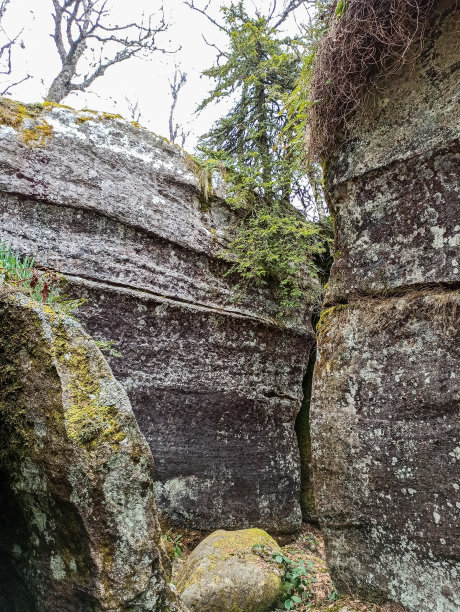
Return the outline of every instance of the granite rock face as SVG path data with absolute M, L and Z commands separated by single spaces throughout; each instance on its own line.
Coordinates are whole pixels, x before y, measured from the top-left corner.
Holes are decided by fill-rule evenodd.
M 35 121 L 45 121 L 53 130 L 40 146 L 28 147 L 18 128 L 0 125 L 0 239 L 7 240 L 17 252 L 34 254 L 39 264 L 65 274 L 69 296 L 89 298 L 77 315 L 94 338 L 116 341 L 121 358 L 109 358 L 114 373 L 128 392 L 138 423 L 154 454 L 156 475 L 155 494 L 159 510 L 175 523 L 206 529 L 262 526 L 276 532 L 294 531 L 300 524 L 299 489 L 299 455 L 293 424 L 302 399 L 302 380 L 313 338 L 308 310 L 283 326 L 276 319 L 278 308 L 269 291 L 253 291 L 240 303 L 233 302 L 236 280 L 225 276 L 228 266 L 218 256 L 237 220 L 222 198 L 224 188 L 215 176 L 213 204 L 204 202 L 191 160 L 178 148 L 122 119 L 48 106 Z
M 459 432 L 460 382 L 460 278 L 459 274 L 460 236 L 460 11 L 454 1 L 437 2 L 422 54 L 414 67 L 406 67 L 379 84 L 374 107 L 365 109 L 361 127 L 328 167 L 327 180 L 328 197 L 335 216 L 337 259 L 333 265 L 326 306 L 319 325 L 319 355 L 315 370 L 312 403 L 313 468 L 318 516 L 326 537 L 327 558 L 334 582 L 341 592 L 351 590 L 371 599 L 398 601 L 412 612 L 454 612 L 460 608 Z
M 37 610 L 100 611 L 105 610 L 156 611 L 160 610 L 183 611 L 168 586 L 168 560 L 163 548 L 153 494 L 153 459 L 148 446 L 137 425 L 125 392 L 115 380 L 107 363 L 95 344 L 76 322 L 34 302 L 28 297 L 3 291 L 0 296 L 0 515 L 0 609 L 30 612 Z

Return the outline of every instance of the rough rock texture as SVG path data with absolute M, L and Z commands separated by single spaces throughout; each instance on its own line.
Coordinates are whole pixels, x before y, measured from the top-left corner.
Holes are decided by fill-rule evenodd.
M 58 315 L 48 307 L 42 307 L 27 297 L 3 292 L 0 296 L 0 516 L 0 609 L 33 612 L 41 610 L 92 611 L 135 611 L 184 610 L 176 603 L 167 583 L 168 561 L 163 549 L 153 494 L 153 460 L 148 446 L 137 425 L 125 392 L 115 380 L 107 363 L 94 343 L 74 320 Z
M 109 360 L 116 376 L 125 386 L 141 429 L 149 443 L 155 459 L 156 481 L 155 495 L 159 509 L 176 523 L 204 529 L 261 526 L 276 532 L 294 531 L 300 524 L 299 489 L 299 458 L 293 423 L 302 398 L 302 380 L 313 338 L 308 311 L 284 325 L 276 321 L 277 307 L 269 291 L 252 292 L 240 305 L 232 302 L 236 280 L 225 276 L 228 266 L 216 255 L 227 242 L 228 227 L 237 221 L 222 199 L 215 197 L 211 205 L 203 203 L 198 180 L 185 153 L 147 131 L 116 118 L 50 106 L 35 120 L 26 119 L 22 125 L 46 121 L 52 132 L 40 146 L 24 143 L 20 126 L 0 125 L 0 236 L 20 252 L 35 254 L 39 264 L 63 272 L 68 279 L 67 294 L 89 299 L 78 314 L 93 337 L 116 342 L 122 357 Z M 218 196 L 223 186 L 215 185 Z
M 437 23 L 428 36 L 423 53 L 415 67 L 407 67 L 378 85 L 380 91 L 373 108 L 364 109 L 363 125 L 370 127 L 355 135 L 356 139 L 340 153 L 327 171 L 327 187 L 334 212 L 337 237 L 335 259 L 327 301 L 334 303 L 355 293 L 370 293 L 430 283 L 458 283 L 460 272 L 459 167 L 460 145 L 459 65 L 460 57 L 459 17 L 453 1 L 438 2 L 435 17 Z
M 460 543 L 458 463 L 460 459 L 459 405 L 460 401 L 459 293 L 460 197 L 460 11 L 454 1 L 438 2 L 423 52 L 415 67 L 406 67 L 379 84 L 374 108 L 365 109 L 361 129 L 328 167 L 327 189 L 336 224 L 338 257 L 332 269 L 327 302 L 331 308 L 323 313 L 319 326 L 319 358 L 315 371 L 312 405 L 313 466 L 318 514 L 326 537 L 328 563 L 335 583 L 342 592 L 352 589 L 367 598 L 396 600 L 414 612 L 455 612 L 460 609 Z
M 256 545 L 268 547 L 274 551 L 279 550 L 278 543 L 265 532 L 259 529 L 249 529 L 231 532 L 220 530 L 213 533 L 200 543 L 187 560 L 183 569 L 177 580 L 177 587 L 182 599 L 189 609 L 201 612 L 266 612 L 272 609 L 282 593 L 282 583 L 277 566 L 266 563 L 261 557 L 252 551 L 252 547 Z

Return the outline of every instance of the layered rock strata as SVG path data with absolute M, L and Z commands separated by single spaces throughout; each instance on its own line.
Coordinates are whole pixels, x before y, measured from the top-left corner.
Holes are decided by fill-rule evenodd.
M 203 529 L 261 526 L 275 532 L 294 531 L 299 525 L 299 456 L 293 424 L 302 398 L 302 380 L 313 338 L 308 311 L 281 325 L 277 319 L 278 308 L 269 291 L 251 291 L 241 302 L 234 302 L 237 280 L 225 275 L 229 266 L 218 257 L 238 219 L 222 199 L 223 187 L 214 180 L 213 202 L 204 201 L 193 163 L 181 150 L 145 130 L 115 117 L 47 106 L 36 119 L 24 119 L 24 125 L 48 124 L 47 137 L 38 143 L 25 142 L 21 129 L 6 120 L 0 128 L 0 239 L 8 241 L 17 252 L 35 254 L 40 265 L 62 272 L 67 280 L 67 294 L 88 299 L 77 315 L 94 337 L 115 342 L 122 357 L 109 359 L 116 376 L 125 386 L 138 421 L 154 455 L 156 474 L 155 494 L 159 508 L 173 522 Z
M 183 610 L 168 587 L 168 560 L 163 548 L 153 494 L 153 459 L 148 446 L 137 425 L 125 392 L 115 380 L 107 363 L 97 347 L 76 322 L 34 302 L 28 297 L 4 292 L 0 293 L 0 516 L 0 609 L 32 612 L 36 610 L 134 611 Z
M 342 592 L 351 590 L 369 598 L 398 601 L 412 612 L 454 612 L 460 608 L 460 545 L 459 498 L 460 298 L 460 85 L 460 12 L 455 1 L 437 2 L 422 53 L 415 66 L 406 66 L 378 84 L 374 104 L 365 109 L 351 140 L 336 156 L 327 170 L 327 192 L 335 218 L 337 257 L 332 269 L 326 307 L 319 325 L 319 354 L 314 377 L 312 408 L 313 467 L 318 515 L 326 537 L 328 562 L 334 582 Z

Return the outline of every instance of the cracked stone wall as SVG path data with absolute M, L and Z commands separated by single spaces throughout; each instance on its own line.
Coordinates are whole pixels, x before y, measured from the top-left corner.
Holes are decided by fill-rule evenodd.
M 47 122 L 47 138 L 37 143 L 24 142 L 20 129 L 6 120 L 0 128 L 0 237 L 21 253 L 35 254 L 39 264 L 65 274 L 68 295 L 89 299 L 77 315 L 94 338 L 116 342 L 122 357 L 108 357 L 115 374 L 127 391 L 140 427 L 148 441 L 155 459 L 155 496 L 160 511 L 175 523 L 205 529 L 261 526 L 271 531 L 288 532 L 299 528 L 301 517 L 299 499 L 299 455 L 293 424 L 302 399 L 302 381 L 313 339 L 308 307 L 295 319 L 282 323 L 277 319 L 278 308 L 269 291 L 251 291 L 241 303 L 234 302 L 236 280 L 225 276 L 228 266 L 218 256 L 237 220 L 223 199 L 223 184 L 215 181 L 215 197 L 211 205 L 204 203 L 190 159 L 179 148 L 126 121 L 105 115 L 48 106 L 36 118 L 24 118 L 24 126 Z
M 447 0 L 437 3 L 421 56 L 414 67 L 408 65 L 378 84 L 378 93 L 363 115 L 350 143 L 339 151 L 327 170 L 327 190 L 336 225 L 336 255 L 323 314 L 319 324 L 319 351 L 314 377 L 312 407 L 313 468 L 318 516 L 325 533 L 328 562 L 335 583 L 341 592 L 352 591 L 373 599 L 398 601 L 413 612 L 456 612 L 460 607 L 460 551 L 459 492 L 460 318 L 460 12 L 457 3 Z

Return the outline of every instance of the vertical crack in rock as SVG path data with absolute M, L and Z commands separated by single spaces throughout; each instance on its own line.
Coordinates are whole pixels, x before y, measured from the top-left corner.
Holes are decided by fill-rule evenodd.
M 317 347 L 315 343 L 311 349 L 306 372 L 303 381 L 303 397 L 302 404 L 296 419 L 295 428 L 299 447 L 301 471 L 301 484 L 300 501 L 303 521 L 317 523 L 317 517 L 314 494 L 314 487 L 312 469 L 312 455 L 310 425 L 310 409 L 314 369 L 316 358 Z

